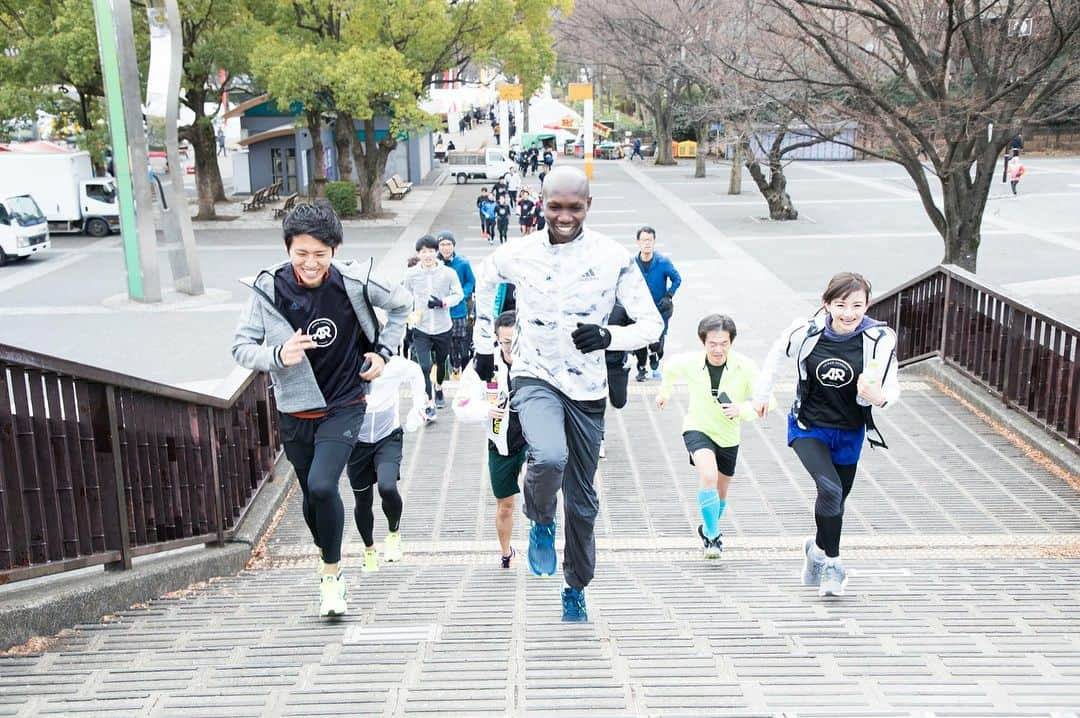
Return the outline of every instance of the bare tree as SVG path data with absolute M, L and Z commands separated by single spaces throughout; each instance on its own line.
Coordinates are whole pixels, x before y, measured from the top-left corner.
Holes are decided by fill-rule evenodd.
M 759 14 L 758 29 L 776 40 L 776 46 L 801 48 L 799 52 L 772 53 L 770 81 L 778 86 L 801 84 L 819 89 L 833 120 L 851 118 L 859 123 L 859 136 L 847 143 L 868 155 L 900 164 L 913 180 L 926 212 L 945 243 L 944 261 L 975 272 L 981 236 L 981 222 L 999 155 L 1022 128 L 1077 116 L 1076 88 L 1080 79 L 1080 1 L 1067 0 L 759 0 L 770 12 Z M 940 202 L 934 196 L 933 180 L 940 186 Z M 813 127 L 819 117 L 799 117 Z
M 663 165 L 675 164 L 671 149 L 676 109 L 690 88 L 690 81 L 685 72 L 685 58 L 694 34 L 693 18 L 708 13 L 715 3 L 708 0 L 576 0 L 572 14 L 556 23 L 556 46 L 562 59 L 586 65 L 607 67 L 618 77 L 630 98 L 646 111 L 654 125 L 656 145 L 656 163 Z
M 785 169 L 797 151 L 827 140 L 832 136 L 803 127 L 801 117 L 816 116 L 820 104 L 808 83 L 773 84 L 760 78 L 770 78 L 766 59 L 783 50 L 772 43 L 765 52 L 761 39 L 749 32 L 757 9 L 749 3 L 736 0 L 713 0 L 708 19 L 690 26 L 689 32 L 676 29 L 669 41 L 681 40 L 686 51 L 679 62 L 679 73 L 687 78 L 691 91 L 684 100 L 694 106 L 685 113 L 694 121 L 699 137 L 703 137 L 710 121 L 723 118 L 734 152 L 729 193 L 741 192 L 741 166 L 745 165 L 768 206 L 770 219 L 793 220 L 799 217 L 788 191 Z M 699 151 L 699 169 L 695 176 L 704 175 Z

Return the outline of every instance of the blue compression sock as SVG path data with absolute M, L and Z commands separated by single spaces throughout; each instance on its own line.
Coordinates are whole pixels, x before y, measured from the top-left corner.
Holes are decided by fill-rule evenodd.
M 726 499 L 719 499 L 716 507 L 717 515 L 717 523 L 719 520 L 723 515 L 726 508 L 727 503 Z
M 715 538 L 719 532 L 719 514 L 718 507 L 720 500 L 715 489 L 699 489 L 698 496 L 699 506 L 703 521 L 703 529 L 707 538 Z

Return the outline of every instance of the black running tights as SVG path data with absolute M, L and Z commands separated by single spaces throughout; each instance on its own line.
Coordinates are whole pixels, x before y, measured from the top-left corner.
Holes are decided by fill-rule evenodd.
M 338 489 L 338 483 L 354 445 L 340 441 L 321 441 L 315 444 L 299 441 L 284 441 L 285 454 L 293 465 L 303 494 L 303 515 L 315 543 L 321 550 L 322 558 L 326 563 L 335 564 L 339 562 L 344 524 L 344 508 Z
M 393 532 L 398 531 L 403 508 L 403 501 L 397 487 L 398 477 L 398 465 L 390 463 L 384 463 L 377 466 L 377 487 L 380 495 L 382 510 L 388 521 L 388 531 Z M 372 547 L 374 543 L 374 535 L 373 492 L 371 485 L 359 491 L 353 490 L 355 501 L 354 516 L 358 530 L 366 547 Z
M 838 557 L 844 506 L 846 499 L 852 488 L 858 464 L 837 465 L 832 462 L 830 451 L 825 443 L 817 439 L 799 438 L 792 442 L 792 447 L 805 468 L 814 480 L 817 487 L 817 498 L 815 503 L 816 543 L 830 557 Z

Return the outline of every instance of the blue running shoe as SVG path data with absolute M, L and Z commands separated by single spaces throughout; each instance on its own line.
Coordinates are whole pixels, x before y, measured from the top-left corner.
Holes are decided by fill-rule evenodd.
M 588 618 L 585 598 L 583 590 L 576 589 L 569 587 L 564 587 L 562 594 L 563 613 L 562 622 L 587 622 Z
M 554 544 L 556 527 L 554 522 L 548 525 L 533 523 L 530 531 L 528 555 L 528 561 L 531 571 L 537 576 L 554 575 L 557 567 L 557 559 Z

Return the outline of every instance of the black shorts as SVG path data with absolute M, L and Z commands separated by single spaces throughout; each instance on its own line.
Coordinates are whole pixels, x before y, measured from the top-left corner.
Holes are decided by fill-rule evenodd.
M 693 453 L 699 450 L 706 449 L 711 451 L 715 454 L 718 471 L 727 476 L 734 476 L 739 446 L 723 447 L 718 445 L 705 433 L 698 431 L 688 431 L 683 433 L 684 443 L 690 455 L 689 462 L 694 466 Z
M 352 490 L 363 491 L 376 483 L 379 473 L 393 472 L 395 476 L 399 475 L 402 458 L 402 429 L 398 428 L 385 437 L 374 443 L 357 443 L 349 458 L 346 471 Z

